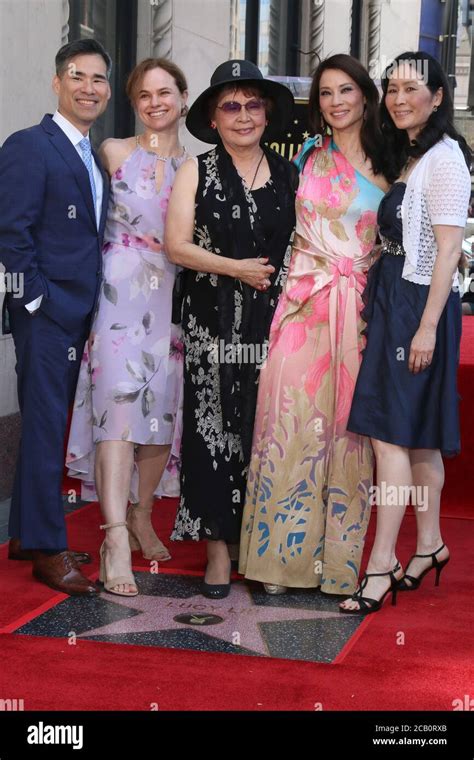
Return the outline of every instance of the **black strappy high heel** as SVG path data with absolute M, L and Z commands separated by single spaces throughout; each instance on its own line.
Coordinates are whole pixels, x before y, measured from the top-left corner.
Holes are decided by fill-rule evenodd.
M 391 571 L 383 573 L 365 573 L 359 587 L 356 592 L 352 595 L 351 599 L 359 603 L 359 609 L 347 609 L 339 606 L 340 613 L 351 614 L 367 615 L 375 612 L 381 609 L 384 600 L 387 594 L 391 592 L 392 596 L 392 605 L 395 606 L 399 580 L 395 577 L 395 573 L 401 569 L 400 563 L 398 561 L 396 565 Z M 391 582 L 390 586 L 380 599 L 378 600 L 363 596 L 362 593 L 367 584 L 370 577 L 380 577 L 383 576 L 389 576 Z
M 418 589 L 424 576 L 434 568 L 436 569 L 435 586 L 439 586 L 441 572 L 444 566 L 448 563 L 450 556 L 439 562 L 436 556 L 445 546 L 444 542 L 443 545 L 437 550 L 431 554 L 422 555 L 418 554 L 413 555 L 408 564 L 408 567 L 414 558 L 431 558 L 432 564 L 427 568 L 417 577 L 412 576 L 407 573 L 405 573 L 404 577 L 398 582 L 398 591 L 412 591 Z M 406 584 L 406 580 L 407 578 L 411 585 Z

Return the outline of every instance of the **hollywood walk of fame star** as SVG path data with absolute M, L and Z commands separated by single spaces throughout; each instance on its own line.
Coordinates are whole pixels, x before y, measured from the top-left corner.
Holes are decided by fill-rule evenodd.
M 173 620 L 177 616 L 184 613 L 193 613 L 197 615 L 213 614 L 223 617 L 223 621 L 204 628 L 199 626 L 201 632 L 210 637 L 232 643 L 266 657 L 270 654 L 260 627 L 260 623 L 341 618 L 339 611 L 306 610 L 301 608 L 271 607 L 264 605 L 255 605 L 249 590 L 245 583 L 237 582 L 232 585 L 230 597 L 222 600 L 208 600 L 200 594 L 189 597 L 185 599 L 165 596 L 149 596 L 142 594 L 135 597 L 114 597 L 113 602 L 128 609 L 137 610 L 137 615 L 89 630 L 79 635 L 83 638 L 97 636 L 147 632 L 160 630 L 165 631 L 196 628 L 196 626 Z M 111 602 L 110 595 L 103 594 L 101 597 Z

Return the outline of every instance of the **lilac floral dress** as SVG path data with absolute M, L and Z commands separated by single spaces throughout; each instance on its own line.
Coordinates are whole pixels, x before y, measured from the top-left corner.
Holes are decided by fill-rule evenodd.
M 182 354 L 181 328 L 171 323 L 172 293 L 176 270 L 163 251 L 151 251 L 144 239 L 145 235 L 163 243 L 166 213 L 175 173 L 188 154 L 166 160 L 162 186 L 157 193 L 155 175 L 158 157 L 138 145 L 112 177 L 109 207 L 103 250 L 103 279 L 101 292 L 89 339 L 84 350 L 74 404 L 66 460 L 70 475 L 83 480 L 81 497 L 89 501 L 97 499 L 94 483 L 95 446 L 99 441 L 122 440 L 139 444 L 172 445 L 168 466 L 156 493 L 173 496 L 179 493 L 179 450 L 181 434 Z M 130 497 L 131 501 L 138 501 L 138 480 L 135 466 Z

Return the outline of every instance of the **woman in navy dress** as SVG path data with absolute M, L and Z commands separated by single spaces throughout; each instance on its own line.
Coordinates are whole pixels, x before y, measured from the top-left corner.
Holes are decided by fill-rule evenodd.
M 466 143 L 453 127 L 453 107 L 447 80 L 438 62 L 424 52 L 402 54 L 388 67 L 382 79 L 383 96 L 381 108 L 382 126 L 387 139 L 388 174 L 397 179 L 381 203 L 378 218 L 382 243 L 381 257 L 371 269 L 364 297 L 367 341 L 353 399 L 348 430 L 371 437 L 377 463 L 377 486 L 373 494 L 378 507 L 376 536 L 365 574 L 355 594 L 340 605 L 342 613 L 367 614 L 378 611 L 390 590 L 395 605 L 398 590 L 416 590 L 425 574 L 435 568 L 437 586 L 441 570 L 449 559 L 449 551 L 441 536 L 439 513 L 444 476 L 443 456 L 454 456 L 460 449 L 457 384 L 456 380 L 461 332 L 461 305 L 457 274 L 470 194 L 469 151 Z M 395 551 L 400 527 L 409 499 L 415 509 L 417 524 L 417 550 L 403 573 Z

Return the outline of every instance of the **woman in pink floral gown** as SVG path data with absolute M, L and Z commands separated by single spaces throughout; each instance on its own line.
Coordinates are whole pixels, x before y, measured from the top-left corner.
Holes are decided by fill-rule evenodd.
M 127 91 L 145 130 L 141 135 L 121 140 L 107 140 L 101 148 L 103 162 L 111 177 L 110 201 L 103 253 L 103 283 L 90 337 L 84 353 L 76 394 L 67 453 L 68 473 L 85 481 L 84 495 L 94 498 L 97 490 L 107 534 L 101 552 L 101 577 L 107 591 L 121 595 L 135 595 L 137 590 L 131 567 L 131 549 L 140 549 L 147 559 L 163 561 L 170 558 L 168 550 L 155 534 L 151 522 L 153 502 L 168 461 L 175 469 L 167 474 L 177 483 L 176 461 L 179 456 L 180 432 L 179 408 L 182 389 L 182 354 L 181 329 L 171 323 L 173 287 L 177 268 L 170 263 L 162 246 L 167 207 L 177 167 L 189 157 L 178 141 L 179 118 L 186 113 L 187 82 L 179 67 L 164 59 L 145 59 L 130 75 Z M 128 499 L 133 502 L 127 513 Z
M 309 107 L 315 130 L 323 132 L 325 138 L 308 140 L 297 159 L 301 172 L 296 204 L 297 225 L 288 279 L 272 323 L 268 358 L 261 372 L 253 444 L 242 527 L 239 570 L 248 578 L 262 581 L 268 593 L 282 593 L 289 587 L 320 587 L 325 593 L 348 594 L 355 590 L 370 511 L 369 489 L 372 484 L 373 457 L 369 440 L 345 430 L 364 343 L 361 300 L 376 238 L 376 212 L 388 183 L 381 174 L 380 136 L 376 119 L 378 92 L 362 65 L 347 55 L 336 55 L 321 64 L 314 77 Z M 327 135 L 326 124 L 332 128 L 332 137 Z

